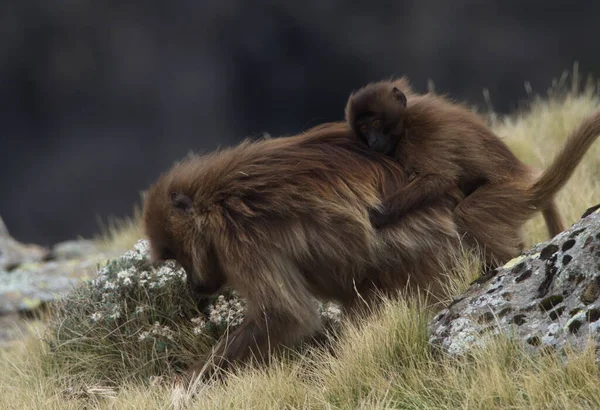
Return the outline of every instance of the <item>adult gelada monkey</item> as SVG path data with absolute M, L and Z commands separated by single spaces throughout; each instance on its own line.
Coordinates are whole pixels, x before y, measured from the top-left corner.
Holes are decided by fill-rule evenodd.
M 501 139 L 495 135 L 479 116 L 464 106 L 432 93 L 421 95 L 414 93 L 406 77 L 397 80 L 372 83 L 351 94 L 346 107 L 346 119 L 361 140 L 375 151 L 394 157 L 407 171 L 417 175 L 413 181 L 384 199 L 382 207 L 372 211 L 371 220 L 376 227 L 383 227 L 410 211 L 458 186 L 467 198 L 458 205 L 453 214 L 458 226 L 468 239 L 482 246 L 488 268 L 504 262 L 519 254 L 523 245 L 521 230 L 524 223 L 541 209 L 551 236 L 565 230 L 553 197 L 565 185 L 585 153 L 600 133 L 600 111 L 583 121 L 571 134 L 551 165 L 541 173 L 521 162 Z
M 380 196 L 406 184 L 402 168 L 394 160 L 373 152 L 356 138 L 345 122 L 322 125 L 297 136 L 248 142 L 206 156 L 192 156 L 173 166 L 148 190 L 143 217 L 145 229 L 150 241 L 153 260 L 175 259 L 182 265 L 192 290 L 200 295 L 214 294 L 224 287 L 234 288 L 247 302 L 247 314 L 242 324 L 214 348 L 214 364 L 206 356 L 191 366 L 187 374 L 195 378 L 203 368 L 225 367 L 254 358 L 261 362 L 278 346 L 291 346 L 315 333 L 321 327 L 314 299 L 337 301 L 349 312 L 365 303 L 372 306 L 377 292 L 390 295 L 410 283 L 435 290 L 444 268 L 452 264 L 461 245 L 452 217 L 452 210 L 462 197 L 459 191 L 440 198 L 402 218 L 383 232 L 376 232 L 368 219 L 368 209 L 380 206 Z

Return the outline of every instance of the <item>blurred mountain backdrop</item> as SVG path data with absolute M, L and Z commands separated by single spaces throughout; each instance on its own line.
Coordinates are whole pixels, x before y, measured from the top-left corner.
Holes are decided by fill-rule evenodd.
M 268 131 L 271 135 L 292 134 L 324 121 L 341 119 L 348 93 L 367 82 L 407 73 L 418 91 L 425 91 L 428 78 L 435 82 L 436 90 L 483 107 L 482 89 L 488 88 L 495 109 L 506 113 L 527 97 L 523 82 L 530 81 L 534 92 L 544 93 L 551 81 L 579 60 L 581 73 L 600 76 L 600 2 L 435 0 L 407 2 L 386 0 L 365 2 L 345 0 L 300 1 L 182 0 L 170 1 L 4 0 L 0 4 L 0 213 L 15 239 L 47 245 L 79 235 L 88 237 L 98 231 L 97 217 L 129 215 L 141 192 L 166 168 L 191 150 L 204 151 L 235 143 L 244 137 Z

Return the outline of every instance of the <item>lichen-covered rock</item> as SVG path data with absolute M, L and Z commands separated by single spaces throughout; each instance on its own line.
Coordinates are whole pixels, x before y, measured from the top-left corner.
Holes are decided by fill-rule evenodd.
M 16 312 L 34 310 L 47 302 L 55 300 L 65 295 L 72 290 L 74 286 L 83 281 L 95 278 L 98 264 L 105 263 L 109 256 L 101 254 L 88 256 L 83 260 L 36 262 L 24 263 L 10 271 L 0 270 L 0 315 Z
M 77 284 L 95 277 L 98 264 L 104 263 L 113 257 L 112 253 L 104 252 L 92 241 L 82 239 L 60 243 L 54 246 L 52 250 L 33 244 L 22 244 L 11 237 L 0 217 L 0 315 L 7 315 L 17 312 L 34 310 L 47 302 L 52 301 L 65 295 Z M 0 332 L 0 340 L 5 340 L 5 332 Z
M 430 342 L 447 353 L 454 355 L 466 353 L 471 347 L 484 345 L 493 335 L 505 334 L 523 340 L 528 349 L 534 351 L 541 348 L 560 349 L 568 345 L 575 348 L 584 348 L 590 338 L 600 343 L 600 208 L 594 207 L 587 211 L 581 219 L 569 229 L 549 241 L 542 243 L 488 275 L 475 281 L 466 292 L 459 297 L 447 308 L 437 314 L 429 325 Z
M 79 258 L 83 258 L 87 256 L 99 253 L 99 248 L 97 244 L 91 240 L 80 239 L 67 241 L 56 244 L 53 248 L 50 256 L 56 260 L 67 260 Z

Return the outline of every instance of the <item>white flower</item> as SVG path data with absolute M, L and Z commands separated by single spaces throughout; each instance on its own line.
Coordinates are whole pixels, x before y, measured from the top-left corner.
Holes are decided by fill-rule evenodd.
M 145 306 L 137 306 L 135 310 L 136 315 L 137 314 L 141 313 L 146 310 L 147 307 Z
M 229 325 L 234 326 L 240 324 L 243 319 L 245 308 L 241 300 L 237 300 L 227 301 L 223 295 L 219 295 L 215 304 L 210 307 L 209 318 L 210 321 L 218 325 Z
M 138 254 L 136 252 L 129 250 L 125 252 L 121 257 L 122 260 L 133 260 L 137 259 Z
M 167 338 L 168 339 L 173 341 L 174 339 L 173 334 L 174 336 L 174 331 L 173 331 L 167 326 L 161 326 L 159 322 L 155 322 L 149 332 L 143 332 L 150 334 Z M 141 337 L 140 340 L 142 340 Z
M 95 322 L 99 321 L 102 317 L 102 314 L 100 312 L 96 312 L 91 315 L 90 314 L 90 319 Z
M 117 277 L 120 279 L 128 278 L 130 275 L 129 271 L 123 270 L 117 273 Z
M 205 321 L 203 317 L 196 317 L 198 318 L 193 318 L 192 317 L 191 322 L 197 325 L 204 325 L 205 323 Z
M 140 240 L 134 245 L 134 249 L 139 253 L 143 255 L 145 255 L 149 253 L 149 241 L 147 240 Z
M 118 288 L 117 287 L 117 286 L 114 282 L 108 281 L 106 281 L 104 285 L 104 289 L 110 290 Z
M 138 340 L 141 341 L 148 339 L 150 335 L 150 332 L 146 331 L 143 332 L 139 334 Z

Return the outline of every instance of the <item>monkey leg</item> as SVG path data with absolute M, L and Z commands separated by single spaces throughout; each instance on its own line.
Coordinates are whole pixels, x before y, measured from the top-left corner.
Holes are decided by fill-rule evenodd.
M 237 273 L 231 276 L 234 287 L 247 302 L 246 317 L 240 326 L 229 334 L 224 335 L 212 352 L 191 366 L 186 373 L 188 380 L 194 379 L 201 374 L 204 379 L 218 369 L 225 370 L 233 365 L 253 361 L 257 363 L 264 363 L 273 351 L 283 346 L 292 347 L 304 339 L 316 334 L 320 327 L 320 319 L 312 293 L 308 290 L 303 276 L 295 263 L 276 251 L 272 253 L 265 252 L 259 253 L 245 248 L 246 254 L 255 255 L 254 259 L 231 258 L 225 261 L 227 271 Z
M 343 305 L 343 312 L 351 320 L 359 319 L 369 315 L 383 304 L 384 300 L 397 298 L 400 290 L 407 289 L 407 283 L 404 279 L 405 275 L 396 275 L 400 277 L 394 280 L 391 268 L 382 267 L 371 269 L 367 277 L 363 281 L 356 285 L 352 296 L 345 301 Z
M 231 333 L 224 335 L 213 351 L 192 365 L 186 372 L 185 376 L 189 382 L 199 376 L 206 378 L 210 377 L 216 370 L 226 370 L 237 364 L 250 362 L 265 363 L 273 352 L 284 346 L 292 346 L 299 342 L 308 338 L 317 332 L 320 323 L 317 311 L 315 309 L 312 323 L 300 323 L 286 312 L 264 311 L 260 317 L 247 317 L 241 325 Z
M 465 240 L 472 245 L 476 246 L 482 252 L 485 266 L 489 269 L 504 263 L 518 255 L 523 250 L 523 243 L 521 235 L 521 227 L 531 215 L 531 211 L 521 199 L 526 197 L 518 185 L 510 183 L 499 185 L 485 185 L 479 188 L 458 205 L 455 209 L 453 215 L 459 231 L 465 235 Z
M 343 305 L 343 311 L 344 315 L 349 317 L 352 320 L 363 317 L 371 313 L 372 309 L 376 307 L 381 303 L 383 292 L 379 291 L 379 287 L 370 279 L 365 279 L 360 284 L 355 287 L 355 290 L 351 297 L 347 299 Z
M 553 198 L 542 210 L 542 212 L 550 237 L 554 237 L 565 230 L 565 226 L 559 211 L 555 200 Z

